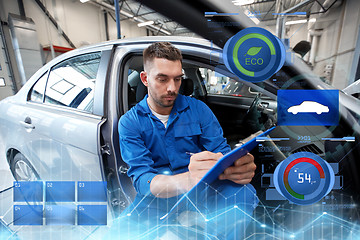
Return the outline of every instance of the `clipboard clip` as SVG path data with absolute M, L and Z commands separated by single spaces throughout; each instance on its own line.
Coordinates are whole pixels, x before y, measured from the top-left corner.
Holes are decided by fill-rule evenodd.
M 235 148 L 241 147 L 243 145 L 247 142 L 254 138 L 255 138 L 265 132 L 261 130 L 259 130 L 259 131 L 253 134 L 252 134 L 248 137 L 239 141 L 239 143 L 235 144 Z

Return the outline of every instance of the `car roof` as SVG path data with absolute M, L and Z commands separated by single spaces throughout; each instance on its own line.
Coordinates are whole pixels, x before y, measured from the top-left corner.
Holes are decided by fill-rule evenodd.
M 222 49 L 215 45 L 211 41 L 201 38 L 194 37 L 176 36 L 146 36 L 142 37 L 130 38 L 113 40 L 85 46 L 81 47 L 65 53 L 53 59 L 46 64 L 40 69 L 44 69 L 47 66 L 51 66 L 55 63 L 67 58 L 73 56 L 92 51 L 97 51 L 106 48 L 111 48 L 115 46 L 134 46 L 139 45 L 150 44 L 154 42 L 170 42 L 180 48 L 183 46 L 190 46 L 203 48 L 208 49 L 215 51 L 222 51 Z M 33 74 L 37 76 L 37 73 Z
M 218 50 L 222 49 L 217 46 L 212 44 L 211 41 L 201 38 L 194 37 L 176 36 L 143 36 L 145 37 L 128 38 L 124 39 L 120 39 L 103 42 L 82 47 L 75 50 L 75 51 L 79 50 L 80 51 L 112 45 L 124 45 L 143 44 L 155 42 L 170 42 L 174 44 L 185 45 L 193 45 L 200 46 L 208 48 L 214 48 Z

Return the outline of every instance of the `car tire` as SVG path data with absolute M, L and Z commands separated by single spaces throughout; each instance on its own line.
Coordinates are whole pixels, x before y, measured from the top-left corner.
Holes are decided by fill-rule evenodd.
M 17 181 L 35 181 L 40 179 L 39 175 L 38 174 L 32 165 L 26 158 L 24 155 L 19 152 L 20 153 L 15 154 L 14 158 L 11 160 L 10 165 L 10 169 L 14 177 Z

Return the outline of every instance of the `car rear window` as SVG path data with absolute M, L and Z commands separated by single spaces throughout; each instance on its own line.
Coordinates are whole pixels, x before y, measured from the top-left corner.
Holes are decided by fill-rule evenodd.
M 92 53 L 75 57 L 62 62 L 56 65 L 51 69 L 46 86 L 45 95 L 45 103 L 67 107 L 74 108 L 92 113 L 93 107 L 93 101 L 96 78 L 100 62 L 101 53 Z

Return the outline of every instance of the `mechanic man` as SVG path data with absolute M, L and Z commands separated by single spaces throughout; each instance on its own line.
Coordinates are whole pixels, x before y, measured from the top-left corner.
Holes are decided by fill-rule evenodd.
M 142 83 L 147 87 L 148 93 L 143 100 L 121 117 L 119 124 L 120 146 L 122 158 L 129 166 L 128 175 L 132 178 L 137 195 L 131 206 L 126 210 L 127 216 L 135 215 L 139 221 L 146 220 L 152 226 L 161 222 L 160 217 L 166 214 L 182 195 L 191 189 L 223 155 L 231 150 L 224 137 L 221 126 L 212 112 L 204 103 L 196 99 L 178 94 L 183 77 L 182 66 L 182 55 L 179 49 L 167 42 L 158 42 L 152 44 L 143 51 L 144 70 L 140 75 Z M 236 161 L 234 165 L 226 169 L 216 182 L 195 200 L 195 208 L 187 210 L 199 211 L 212 219 L 207 225 L 207 232 L 217 236 L 221 239 L 240 239 L 245 229 L 239 225 L 247 221 L 257 203 L 255 189 L 248 183 L 252 180 L 256 166 L 252 155 L 248 154 Z M 225 214 L 220 214 L 227 209 L 235 209 Z M 241 210 L 234 208 L 236 204 Z

